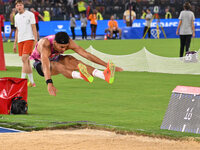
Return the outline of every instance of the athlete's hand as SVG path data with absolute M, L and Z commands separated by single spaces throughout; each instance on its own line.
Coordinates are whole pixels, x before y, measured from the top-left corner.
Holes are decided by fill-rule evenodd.
M 36 40 L 34 40 L 34 42 L 33 49 L 34 49 L 38 41 Z
M 50 95 L 55 96 L 56 96 L 57 90 L 53 85 L 52 83 L 48 83 L 48 91 Z
M 192 35 L 193 37 L 194 39 L 195 37 L 195 33 L 194 31 Z
M 120 67 L 116 67 L 115 70 L 117 72 L 122 72 L 124 70 Z
M 177 35 L 179 35 L 179 31 L 177 29 L 176 34 Z
M 15 45 L 14 43 L 13 48 L 13 52 L 16 53 L 17 53 L 16 43 Z

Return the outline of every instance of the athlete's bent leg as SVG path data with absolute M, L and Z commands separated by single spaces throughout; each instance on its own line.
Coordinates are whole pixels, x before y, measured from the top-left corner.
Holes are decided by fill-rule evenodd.
M 68 55 L 66 56 L 60 56 L 59 61 L 57 62 L 51 62 L 52 74 L 53 75 L 59 74 L 59 73 L 64 75 L 65 77 L 69 78 L 78 79 L 82 79 L 86 80 L 86 81 L 91 83 L 93 81 L 93 77 L 88 73 L 87 68 L 85 65 L 83 65 L 81 61 L 79 61 L 75 58 L 72 56 Z M 94 70 L 94 68 L 90 68 L 90 70 Z M 79 72 L 75 71 L 77 70 L 81 71 Z M 79 64 L 79 68 L 78 66 Z
M 74 74 L 77 74 L 77 72 L 75 73 L 75 70 L 79 70 L 82 74 L 81 75 L 82 79 L 83 77 L 86 81 L 90 82 L 94 80 L 91 79 L 91 80 L 88 78 L 92 78 L 87 74 L 93 75 L 91 76 L 97 77 L 101 79 L 105 80 L 109 83 L 112 84 L 114 80 L 115 66 L 111 61 L 108 63 L 107 68 L 103 71 L 101 71 L 92 67 L 88 65 L 83 63 L 82 61 L 78 60 L 74 57 L 69 55 L 65 56 L 62 56 L 60 60 L 59 58 L 59 63 L 63 64 L 65 67 L 65 69 L 68 69 L 72 71 L 71 73 Z M 75 77 L 71 75 L 73 79 Z M 79 64 L 83 64 L 84 65 L 79 65 Z M 84 74 L 84 78 L 83 76 Z M 79 76 L 78 78 L 80 78 Z M 87 79 L 85 79 L 86 77 Z
M 58 62 L 52 61 L 51 62 L 51 69 L 50 67 L 51 71 L 51 75 L 54 75 L 61 74 L 70 79 L 72 79 L 72 70 L 71 70 L 67 68 L 62 64 Z M 45 75 L 45 72 L 44 73 Z
M 73 79 L 83 79 L 90 83 L 93 82 L 93 78 L 87 71 L 86 66 L 82 64 L 80 71 L 80 72 L 75 71 L 71 70 L 68 68 L 67 68 L 62 64 L 58 62 L 51 62 L 51 75 L 55 75 L 60 74 L 64 75 L 66 78 Z M 79 65 L 81 65 L 80 63 Z
M 65 55 L 67 56 L 63 56 L 59 59 L 59 63 L 63 64 L 67 69 L 75 71 L 75 70 L 79 70 L 78 65 L 79 63 L 80 65 L 80 63 L 85 65 L 87 68 L 88 73 L 91 74 L 93 73 L 91 72 L 93 72 L 95 68 L 92 67 L 86 64 L 81 61 L 70 55 Z

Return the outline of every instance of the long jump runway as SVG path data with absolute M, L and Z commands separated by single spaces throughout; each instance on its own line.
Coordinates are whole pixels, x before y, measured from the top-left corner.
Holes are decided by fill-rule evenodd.
M 0 134 L 3 133 L 7 133 L 20 132 L 24 132 L 22 131 L 13 129 L 0 127 Z

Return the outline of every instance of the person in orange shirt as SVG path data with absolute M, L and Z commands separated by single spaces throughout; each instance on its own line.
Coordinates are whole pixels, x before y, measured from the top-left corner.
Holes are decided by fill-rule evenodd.
M 119 39 L 121 39 L 121 35 L 122 31 L 119 27 L 118 29 L 118 24 L 116 20 L 114 20 L 114 16 L 112 15 L 109 22 L 108 23 L 108 29 L 110 33 L 110 37 L 112 40 L 113 36 L 113 32 L 115 34 L 119 33 Z
M 97 12 L 94 8 L 92 15 L 91 13 L 89 16 L 89 17 L 91 28 L 91 38 L 92 40 L 96 38 L 96 34 L 97 24 L 97 14 L 96 16 Z

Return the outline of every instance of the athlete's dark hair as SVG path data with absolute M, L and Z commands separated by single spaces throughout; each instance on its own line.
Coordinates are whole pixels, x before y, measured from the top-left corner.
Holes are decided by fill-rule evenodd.
M 24 4 L 23 0 L 16 0 L 15 3 L 15 5 L 19 3 L 20 3 Z
M 68 34 L 65 32 L 59 32 L 55 34 L 55 41 L 60 44 L 68 44 L 69 43 L 69 39 L 70 39 Z
M 185 2 L 183 6 L 185 8 L 183 9 L 190 10 L 191 8 L 191 4 L 189 2 Z

